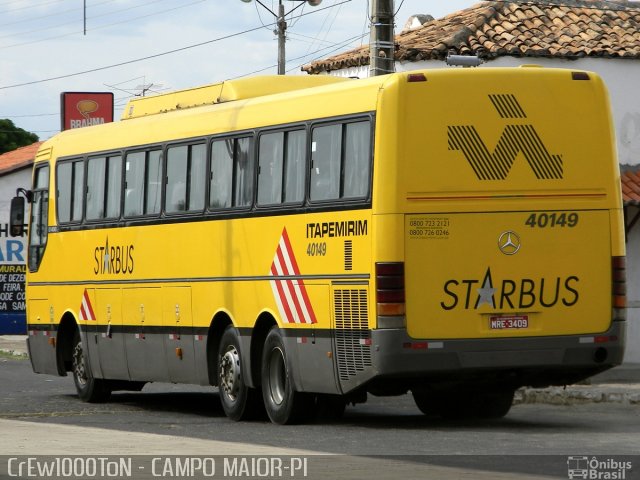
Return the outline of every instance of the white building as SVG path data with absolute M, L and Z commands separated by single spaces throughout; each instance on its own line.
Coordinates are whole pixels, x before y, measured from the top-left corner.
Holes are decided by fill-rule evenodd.
M 640 227 L 640 215 L 640 2 L 617 1 L 555 0 L 513 1 L 485 1 L 440 19 L 424 15 L 412 17 L 407 23 L 406 29 L 396 36 L 396 71 L 431 68 L 446 68 L 445 59 L 448 55 L 476 55 L 484 61 L 482 68 L 535 64 L 539 66 L 594 71 L 603 78 L 609 89 L 617 135 L 619 161 L 621 165 L 627 236 L 628 338 L 625 362 L 640 363 Z M 311 63 L 302 69 L 310 74 L 324 74 L 363 78 L 369 76 L 369 46 L 363 47 Z
M 31 173 L 36 151 L 42 142 L 37 142 L 31 145 L 0 155 L 0 334 L 26 334 L 25 302 L 24 293 L 24 273 L 26 269 L 26 237 L 20 238 L 9 237 L 9 216 L 11 199 L 15 196 L 17 188 L 31 189 Z

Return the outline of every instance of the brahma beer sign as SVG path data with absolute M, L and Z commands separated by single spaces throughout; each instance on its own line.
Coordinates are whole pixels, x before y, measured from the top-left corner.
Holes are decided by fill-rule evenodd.
M 109 92 L 63 92 L 61 95 L 61 107 L 62 125 L 60 129 L 65 130 L 113 122 L 114 100 L 113 93 Z

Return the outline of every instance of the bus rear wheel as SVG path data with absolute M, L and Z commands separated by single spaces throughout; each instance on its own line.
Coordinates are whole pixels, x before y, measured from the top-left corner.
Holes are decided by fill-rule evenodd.
M 441 416 L 448 419 L 493 419 L 505 417 L 512 406 L 515 391 L 511 389 L 496 389 L 498 390 L 482 391 L 460 390 L 445 392 L 430 392 L 416 391 L 412 392 L 415 403 L 424 414 Z
M 236 329 L 230 325 L 225 330 L 220 340 L 218 358 L 218 383 L 220 400 L 224 411 L 227 417 L 235 421 L 245 420 L 257 416 L 262 409 L 261 404 L 260 392 L 256 389 L 250 388 L 245 384 L 242 369 L 242 357 L 240 351 L 240 340 Z
M 277 424 L 291 424 L 298 423 L 304 420 L 306 415 L 310 415 L 313 411 L 313 403 L 314 397 L 309 394 L 296 391 L 293 384 L 291 371 L 287 360 L 287 356 L 282 333 L 278 327 L 273 327 L 266 338 L 263 351 L 261 376 L 262 384 L 262 390 L 265 408 L 271 421 Z
M 107 401 L 111 395 L 111 391 L 106 380 L 102 379 L 97 379 L 92 376 L 89 366 L 86 360 L 86 356 L 80 336 L 79 332 L 77 329 L 74 335 L 72 354 L 72 370 L 74 382 L 78 396 L 83 401 L 93 403 L 97 403 Z

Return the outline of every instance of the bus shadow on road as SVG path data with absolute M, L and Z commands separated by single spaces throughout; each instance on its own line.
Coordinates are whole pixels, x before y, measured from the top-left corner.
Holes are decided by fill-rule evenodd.
M 108 401 L 103 405 L 118 409 L 124 407 L 130 409 L 138 409 L 153 412 L 165 412 L 208 417 L 225 417 L 217 392 L 213 391 L 209 392 L 143 392 L 114 392 Z M 74 394 L 68 397 L 74 398 L 78 401 Z M 92 404 L 94 408 L 97 404 Z
M 414 431 L 419 430 L 442 431 L 466 430 L 503 432 L 532 431 L 545 432 L 561 429 L 565 432 L 576 431 L 584 432 L 592 429 L 577 417 L 575 423 L 554 414 L 549 410 L 543 419 L 527 406 L 516 406 L 506 417 L 493 419 L 450 419 L 422 414 L 412 403 L 408 395 L 390 398 L 372 398 L 370 402 L 347 407 L 343 417 L 338 418 L 315 415 L 312 411 L 304 424 L 312 428 L 319 427 L 351 427 L 382 430 L 396 430 Z M 74 395 L 63 395 L 65 399 L 71 400 L 70 415 L 86 413 L 116 413 L 122 411 L 142 411 L 148 413 L 171 413 L 174 419 L 184 416 L 189 418 L 198 417 L 227 420 L 215 387 L 194 387 L 202 391 L 189 391 L 185 386 L 167 385 L 167 391 L 163 391 L 164 385 L 148 385 L 142 392 L 114 392 L 108 402 L 100 404 L 90 404 L 82 402 Z M 252 416 L 250 422 L 270 423 L 265 412 Z

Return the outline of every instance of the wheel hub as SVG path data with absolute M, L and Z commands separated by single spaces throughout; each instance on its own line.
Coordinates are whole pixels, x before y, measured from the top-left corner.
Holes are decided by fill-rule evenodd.
M 82 386 L 86 385 L 88 380 L 85 365 L 82 347 L 81 343 L 78 343 L 75 347 L 73 353 L 73 372 L 78 384 Z
M 269 361 L 269 389 L 271 397 L 275 404 L 279 405 L 282 404 L 286 394 L 286 383 L 287 379 L 284 354 L 282 350 L 276 347 L 270 352 Z
M 240 388 L 240 357 L 236 347 L 231 346 L 222 357 L 220 361 L 220 388 L 231 400 L 235 401 Z

